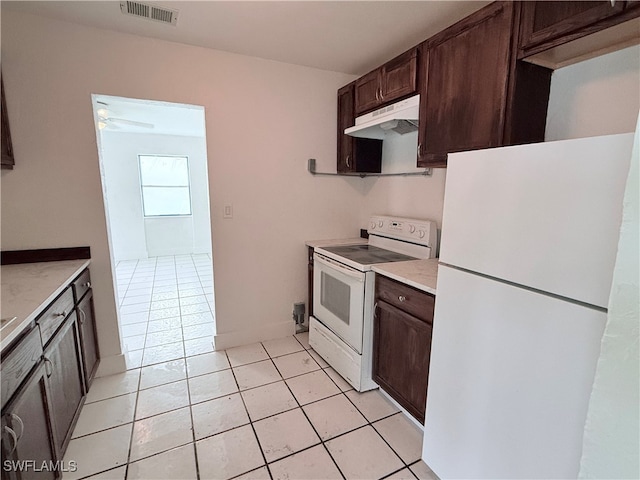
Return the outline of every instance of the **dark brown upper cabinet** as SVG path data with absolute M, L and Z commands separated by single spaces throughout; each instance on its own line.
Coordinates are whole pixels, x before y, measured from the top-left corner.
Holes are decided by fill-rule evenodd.
M 344 134 L 344 130 L 354 125 L 355 121 L 354 104 L 354 97 L 355 81 L 338 90 L 337 155 L 337 172 L 345 174 L 370 173 L 381 173 L 382 140 L 358 138 Z
M 425 123 L 425 138 L 423 142 L 426 155 L 439 155 L 460 151 L 497 146 L 501 144 L 505 117 L 504 110 L 507 95 L 510 52 L 511 27 L 513 19 L 513 6 L 506 3 L 494 3 L 472 15 L 428 41 L 428 82 L 426 86 L 426 110 Z
M 625 2 L 617 1 L 613 3 L 608 1 L 544 1 L 524 2 L 522 9 L 522 14 L 520 38 L 520 49 L 532 51 L 532 47 L 539 46 L 544 49 L 565 42 L 568 35 L 581 30 L 607 18 L 617 15 L 623 11 Z
M 533 63 L 554 69 L 559 68 L 606 53 L 640 43 L 640 13 L 639 2 L 635 1 L 624 2 L 620 1 L 537 1 L 523 3 L 519 41 L 518 58 Z
M 15 164 L 10 132 L 7 110 L 6 105 L 5 94 L 2 77 L 0 75 L 1 106 L 0 119 L 1 123 L 0 127 L 1 131 L 1 146 L 2 150 L 1 165 L 1 169 L 12 169 Z
M 425 120 L 427 113 L 427 88 L 428 80 L 429 50 L 426 40 L 420 48 L 420 56 L 418 76 L 418 90 L 420 94 L 419 109 L 419 126 L 418 135 L 417 158 L 417 167 L 433 166 L 429 162 L 426 156 L 426 136 L 427 132 Z
M 422 48 L 421 99 L 418 163 L 419 167 L 445 167 L 448 153 L 544 140 L 544 135 L 551 71 L 535 65 L 519 65 L 512 54 L 520 6 L 511 2 L 494 2 L 478 11 L 426 41 Z M 520 122 L 526 122 L 521 129 Z
M 640 42 L 640 1 L 580 1 L 514 2 L 498 1 L 490 4 L 426 40 L 420 45 L 357 80 L 355 84 L 355 114 L 360 114 L 412 93 L 420 93 L 420 115 L 417 167 L 446 167 L 448 153 L 544 141 L 551 77 L 554 69 Z
M 380 106 L 415 93 L 417 88 L 417 68 L 418 50 L 414 48 L 389 61 L 384 65 L 356 80 L 355 85 L 355 112 L 357 116 Z

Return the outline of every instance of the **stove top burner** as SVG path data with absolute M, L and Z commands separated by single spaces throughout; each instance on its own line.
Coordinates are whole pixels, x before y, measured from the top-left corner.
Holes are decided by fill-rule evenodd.
M 347 245 L 323 247 L 323 249 L 327 251 L 343 257 L 362 265 L 371 265 L 381 263 L 415 260 L 417 258 L 406 255 L 366 244 L 362 245 Z

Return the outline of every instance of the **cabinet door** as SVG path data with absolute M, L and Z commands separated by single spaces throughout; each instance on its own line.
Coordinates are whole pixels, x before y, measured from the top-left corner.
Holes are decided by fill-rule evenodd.
M 420 422 L 424 423 L 426 403 L 429 365 L 431 345 L 432 324 L 421 320 L 383 301 L 378 300 L 375 311 L 374 324 L 374 342 L 373 379 L 389 394 Z
M 2 411 L 2 479 L 55 479 L 58 473 L 46 470 L 40 471 L 35 471 L 34 465 L 41 469 L 44 461 L 49 466 L 56 459 L 45 384 L 45 372 L 44 363 L 40 363 L 11 402 Z M 21 471 L 19 461 L 30 461 L 29 468 Z
M 541 44 L 549 44 L 549 47 L 565 42 L 563 37 L 619 13 L 623 10 L 625 2 L 617 1 L 613 5 L 608 1 L 545 1 L 523 2 L 522 11 L 520 43 L 520 47 L 526 49 Z
M 44 354 L 45 364 L 47 371 L 47 392 L 50 399 L 52 416 L 54 423 L 54 438 L 57 451 L 64 452 L 70 438 L 74 424 L 82 404 L 84 389 L 81 357 L 79 349 L 80 342 L 75 311 L 67 320 L 64 325 L 51 342 Z
M 428 67 L 429 76 L 427 89 L 426 118 L 421 119 L 421 128 L 425 128 L 425 159 L 421 166 L 445 166 L 447 153 L 498 146 L 502 144 L 505 116 L 510 55 L 510 45 L 513 5 L 509 3 L 495 2 L 438 35 L 429 42 Z
M 358 115 L 369 110 L 375 109 L 381 102 L 380 98 L 381 84 L 381 78 L 382 74 L 381 69 L 376 69 L 355 81 L 355 113 Z
M 426 123 L 427 113 L 428 86 L 429 60 L 429 49 L 426 41 L 424 42 L 419 50 L 420 60 L 418 63 L 419 67 L 418 76 L 418 93 L 420 94 L 419 109 L 419 118 L 420 118 L 418 134 L 417 161 L 417 166 L 421 167 L 436 166 L 430 165 L 426 155 L 426 135 L 427 127 Z
M 349 136 L 344 134 L 344 129 L 353 126 L 355 122 L 354 105 L 354 100 L 355 82 L 338 89 L 337 152 L 338 150 L 337 168 L 338 173 L 381 173 L 382 140 L 359 138 Z
M 83 298 L 77 307 L 80 333 L 82 358 L 83 360 L 83 370 L 86 388 L 87 392 L 98 366 L 99 362 L 99 350 L 98 350 L 94 308 L 92 291 L 89 291 Z
M 4 89 L 2 78 L 0 77 L 0 84 L 1 100 L 0 123 L 1 139 L 0 137 L 1 145 L 1 169 L 12 169 L 15 163 L 11 139 Z
M 354 82 L 338 90 L 338 110 L 337 133 L 337 150 L 338 154 L 337 163 L 337 172 L 344 173 L 353 171 L 354 166 L 353 155 L 353 144 L 354 138 L 343 133 L 345 129 L 354 125 Z
M 383 66 L 381 92 L 381 103 L 388 103 L 416 92 L 417 82 L 416 82 L 418 58 L 417 57 L 417 49 L 415 48 L 390 61 Z

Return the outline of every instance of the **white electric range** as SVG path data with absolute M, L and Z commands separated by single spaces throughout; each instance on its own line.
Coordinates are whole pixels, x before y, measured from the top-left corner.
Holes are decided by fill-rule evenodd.
M 430 220 L 383 216 L 373 216 L 370 220 L 368 231 L 369 237 L 368 242 L 363 244 L 316 247 L 314 253 L 313 314 L 309 323 L 309 341 L 311 346 L 358 391 L 372 390 L 378 386 L 371 378 L 372 358 L 375 274 L 370 269 L 375 264 L 431 258 L 435 257 L 437 244 L 437 225 Z

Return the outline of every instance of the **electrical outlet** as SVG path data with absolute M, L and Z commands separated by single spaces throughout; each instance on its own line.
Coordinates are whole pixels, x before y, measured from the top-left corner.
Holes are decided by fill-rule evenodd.
M 225 203 L 223 209 L 223 218 L 228 219 L 234 218 L 233 217 L 233 207 L 231 203 Z

